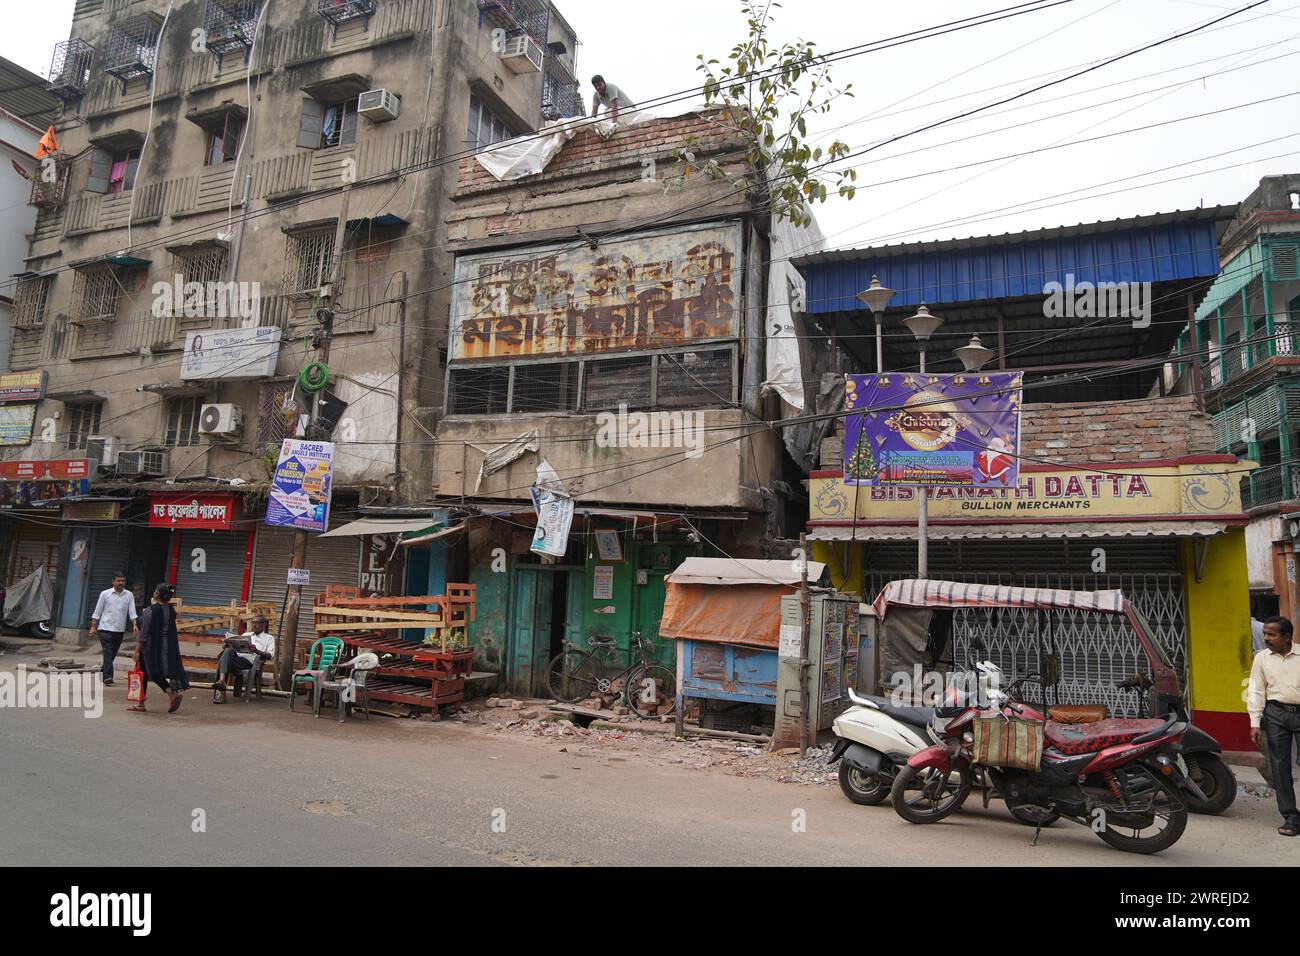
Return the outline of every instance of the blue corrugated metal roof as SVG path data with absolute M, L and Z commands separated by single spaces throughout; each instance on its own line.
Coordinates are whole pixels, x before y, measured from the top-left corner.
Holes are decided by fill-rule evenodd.
M 1151 282 L 1212 278 L 1219 273 L 1216 220 L 1195 210 L 1182 219 L 1162 216 L 1160 221 L 1134 221 L 1130 229 L 1121 222 L 1042 232 L 936 244 L 940 249 L 909 251 L 885 248 L 835 252 L 811 256 L 797 263 L 807 282 L 807 311 L 816 314 L 863 309 L 855 295 L 868 287 L 873 274 L 896 293 L 890 308 L 914 306 L 922 302 L 937 305 L 1042 295 L 1046 282 L 1066 282 L 1067 272 L 1077 282 Z

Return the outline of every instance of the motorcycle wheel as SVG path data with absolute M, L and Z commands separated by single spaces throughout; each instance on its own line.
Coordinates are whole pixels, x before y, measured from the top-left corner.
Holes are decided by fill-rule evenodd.
M 1165 850 L 1178 841 L 1185 830 L 1188 813 L 1180 795 L 1172 785 L 1149 771 L 1143 771 L 1157 791 L 1156 798 L 1157 806 L 1163 807 L 1168 816 L 1167 825 L 1157 834 L 1150 836 L 1139 836 L 1135 830 L 1132 834 L 1119 832 L 1108 824 L 1098 835 L 1107 844 L 1122 851 L 1145 854 L 1153 854 Z
M 838 772 L 839 785 L 845 796 L 854 804 L 870 806 L 878 805 L 890 797 L 890 782 L 887 776 L 865 774 L 842 760 Z
M 972 788 L 973 774 L 968 767 L 955 772 L 958 778 L 954 783 L 952 774 L 944 775 L 932 768 L 917 769 L 906 765 L 897 775 L 891 788 L 891 802 L 898 815 L 909 822 L 919 824 L 938 822 L 960 808 Z
M 1047 827 L 1052 825 L 1060 819 L 1059 813 L 1016 806 L 1018 807 L 1008 807 L 1009 812 L 1019 822 L 1028 826 L 1036 826 Z
M 1218 754 L 1208 752 L 1185 756 L 1190 776 L 1206 795 L 1208 799 L 1203 801 L 1188 792 L 1183 795 L 1189 812 L 1216 815 L 1225 811 L 1234 801 L 1237 794 L 1237 786 L 1235 776 Z
M 29 636 L 33 638 L 47 640 L 53 638 L 53 629 L 48 621 L 43 621 L 39 622 L 34 622 L 26 626 L 26 630 Z

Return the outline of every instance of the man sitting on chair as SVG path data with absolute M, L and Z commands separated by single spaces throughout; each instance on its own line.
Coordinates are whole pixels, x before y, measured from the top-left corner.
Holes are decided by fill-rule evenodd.
M 255 678 L 257 664 L 259 660 L 265 661 L 273 659 L 276 651 L 276 638 L 267 631 L 268 622 L 265 616 L 259 615 L 252 619 L 250 631 L 242 635 L 241 640 L 247 643 L 248 650 L 242 650 L 234 646 L 226 646 L 218 660 L 217 669 L 217 679 L 214 685 L 214 703 L 225 703 L 227 698 L 227 678 L 233 674 L 248 672 L 245 679 L 251 680 Z

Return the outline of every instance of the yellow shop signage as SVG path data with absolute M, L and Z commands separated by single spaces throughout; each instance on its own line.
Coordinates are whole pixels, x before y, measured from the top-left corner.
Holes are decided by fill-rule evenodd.
M 1255 466 L 1226 456 L 1200 456 L 1192 458 L 1138 465 L 1097 465 L 1095 469 L 1034 466 L 1022 470 L 1016 488 L 937 488 L 929 492 L 930 519 L 985 521 L 1064 519 L 1084 520 L 1124 517 L 1240 515 L 1240 478 Z M 846 487 L 838 473 L 821 472 L 810 477 L 811 521 L 868 520 L 882 521 L 915 519 L 918 489 L 902 487 Z

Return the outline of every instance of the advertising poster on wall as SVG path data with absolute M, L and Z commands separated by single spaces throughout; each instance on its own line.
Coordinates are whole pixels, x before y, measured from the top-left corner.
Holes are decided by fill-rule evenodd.
M 0 446 L 25 446 L 31 443 L 36 405 L 23 405 L 0 406 Z
M 933 375 L 914 373 L 849 376 L 846 385 L 846 422 L 844 483 L 850 485 L 930 487 L 1016 488 L 1019 475 L 1019 424 L 1022 395 L 1022 372 Z
M 284 439 L 269 496 L 265 521 L 268 525 L 320 532 L 327 530 L 331 498 L 334 444 L 330 442 L 315 442 L 297 439 Z

